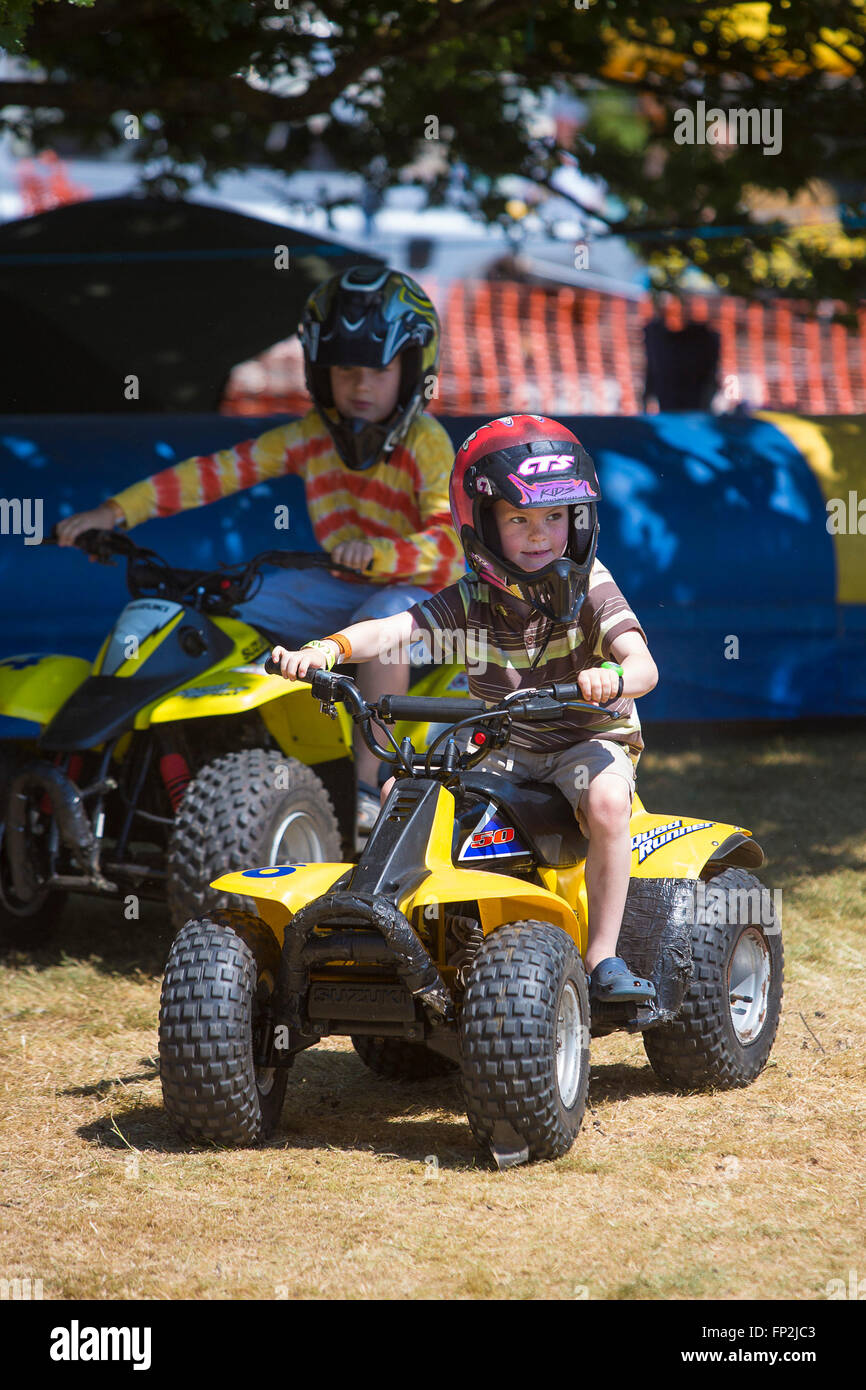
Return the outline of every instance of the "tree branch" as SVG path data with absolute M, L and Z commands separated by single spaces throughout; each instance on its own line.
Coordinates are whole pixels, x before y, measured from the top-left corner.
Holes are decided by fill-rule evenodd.
M 78 114 L 136 110 L 163 109 L 186 114 L 222 116 L 234 110 L 260 120 L 298 122 L 327 111 L 332 102 L 371 67 L 381 67 L 384 63 L 427 58 L 432 44 L 465 35 L 465 16 L 436 10 L 436 19 L 420 36 L 413 32 L 408 40 L 382 41 L 364 50 L 351 50 L 340 56 L 331 72 L 311 80 L 305 91 L 289 98 L 251 87 L 238 76 L 214 83 L 190 82 L 181 78 L 143 85 L 46 81 L 0 81 L 0 106 L 55 107 Z M 525 13 L 524 0 L 494 5 L 487 0 L 474 17 L 483 28 L 497 27 L 505 18 Z

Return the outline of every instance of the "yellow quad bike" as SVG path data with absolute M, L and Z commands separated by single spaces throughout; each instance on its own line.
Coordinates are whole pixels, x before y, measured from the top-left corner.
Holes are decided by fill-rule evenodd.
M 348 1035 L 365 1064 L 382 1076 L 413 1079 L 459 1070 L 470 1129 L 500 1166 L 565 1155 L 579 1130 L 588 1092 L 590 1035 L 641 1031 L 650 1064 L 664 1081 L 678 1087 L 737 1087 L 752 1083 L 767 1062 L 780 1016 L 783 959 L 779 923 L 766 890 L 750 871 L 764 862 L 762 850 L 743 827 L 646 811 L 636 796 L 631 823 L 633 867 L 618 949 L 634 972 L 653 981 L 655 996 L 649 1003 L 590 1003 L 583 963 L 587 945 L 586 842 L 565 797 L 553 786 L 519 783 L 482 770 L 483 756 L 506 743 L 511 719 L 551 721 L 571 706 L 611 714 L 584 701 L 576 683 L 521 692 L 500 703 L 386 696 L 368 706 L 349 676 L 317 671 L 310 687 L 327 712 L 346 704 L 368 743 L 397 775 L 359 862 L 255 866 L 216 880 L 216 890 L 255 901 L 256 913 L 234 910 L 189 921 L 172 943 L 162 987 L 159 1048 L 164 1103 L 174 1124 L 189 1140 L 253 1144 L 276 1126 L 294 1057 L 327 1035 Z M 370 728 L 412 717 L 449 724 L 420 757 L 407 737 L 380 748 Z
M 293 569 L 333 564 L 323 553 L 264 552 L 247 563 L 207 572 L 175 568 L 122 533 L 90 532 L 79 539 L 79 547 L 106 564 L 124 556 L 131 602 L 123 609 L 93 663 L 75 656 L 28 654 L 0 659 L 0 714 L 41 726 L 37 738 L 0 741 L 0 942 L 35 947 L 56 925 L 68 891 L 115 896 L 131 916 L 133 898 L 167 900 L 175 927 L 230 900 L 208 887 L 217 875 L 250 863 L 271 864 L 339 860 L 354 842 L 355 788 L 350 719 L 343 709 L 336 723 L 323 716 L 307 685 L 266 674 L 263 664 L 272 642 L 232 614 L 238 604 L 254 594 L 264 564 Z M 421 673 L 418 690 L 466 689 L 466 671 L 453 665 Z M 426 728 L 411 731 L 423 743 L 430 734 Z

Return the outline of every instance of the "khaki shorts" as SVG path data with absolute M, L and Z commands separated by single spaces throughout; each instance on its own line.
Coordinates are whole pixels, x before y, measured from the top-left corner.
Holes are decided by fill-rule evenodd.
M 484 760 L 479 769 L 533 783 L 551 782 L 558 787 L 574 810 L 582 833 L 588 836 L 588 828 L 581 810 L 581 800 L 592 781 L 601 773 L 611 773 L 626 780 L 632 802 L 635 789 L 635 772 L 638 756 L 624 744 L 611 740 L 593 738 L 550 754 L 509 747 L 492 753 Z

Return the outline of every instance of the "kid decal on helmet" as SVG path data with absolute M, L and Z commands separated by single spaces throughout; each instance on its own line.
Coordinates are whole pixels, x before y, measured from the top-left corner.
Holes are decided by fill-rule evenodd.
M 425 406 L 424 383 L 438 371 L 440 327 L 435 307 L 418 284 L 405 274 L 373 265 L 354 267 L 323 282 L 306 301 L 300 327 L 307 389 L 333 440 L 336 451 L 348 468 L 364 471 L 392 452 Z M 388 419 L 378 423 L 349 419 L 336 413 L 330 378 L 331 366 L 386 368 L 401 352 L 401 379 L 396 409 Z
M 493 420 L 472 433 L 458 450 L 450 485 L 451 515 L 469 565 L 481 579 L 528 602 L 533 608 L 554 620 L 567 621 L 575 619 L 584 598 L 596 552 L 599 527 L 595 505 L 602 496 L 592 459 L 577 439 L 565 426 L 539 415 L 515 415 Z M 517 509 L 568 507 L 571 513 L 565 553 L 538 570 L 527 571 L 504 558 L 493 508 L 498 499 Z

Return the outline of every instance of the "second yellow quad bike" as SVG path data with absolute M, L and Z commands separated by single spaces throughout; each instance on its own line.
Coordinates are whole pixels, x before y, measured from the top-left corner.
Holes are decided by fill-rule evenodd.
M 36 947 L 56 926 L 68 891 L 113 896 L 130 916 L 137 898 L 167 899 L 174 927 L 226 902 L 208 886 L 219 873 L 256 861 L 262 864 L 335 860 L 354 850 L 355 787 L 351 721 L 343 709 L 336 723 L 323 716 L 306 683 L 284 681 L 263 669 L 272 641 L 236 616 L 236 607 L 254 594 L 263 565 L 298 569 L 334 565 L 324 553 L 263 552 L 249 562 L 206 571 L 176 568 L 122 533 L 87 532 L 77 545 L 105 564 L 125 558 L 131 601 L 124 607 L 93 662 L 71 655 L 35 653 L 0 658 L 0 713 L 25 736 L 0 741 L 0 943 Z M 466 688 L 466 671 L 453 665 L 420 672 L 416 689 L 437 692 Z M 413 738 L 426 743 L 429 729 L 412 729 Z
M 484 754 L 507 741 L 510 719 L 550 721 L 570 706 L 611 714 L 584 701 L 575 683 L 525 690 L 500 703 L 386 696 L 368 706 L 350 676 L 319 671 L 310 684 L 326 712 L 347 705 L 370 747 L 391 765 L 397 777 L 358 863 L 259 865 L 216 880 L 219 892 L 238 895 L 239 908 L 186 923 L 171 947 L 162 988 L 159 1046 L 164 1103 L 179 1132 L 191 1140 L 248 1145 L 267 1135 L 277 1123 L 296 1054 L 328 1035 L 348 1035 L 365 1064 L 382 1076 L 413 1079 L 459 1070 L 469 1125 L 500 1166 L 566 1154 L 579 1130 L 588 1093 L 590 1037 L 619 1029 L 642 1033 L 649 1062 L 664 1081 L 679 1087 L 737 1087 L 752 1083 L 767 1062 L 780 1018 L 783 958 L 779 922 L 769 895 L 750 871 L 763 863 L 763 853 L 746 829 L 716 822 L 649 812 L 634 797 L 631 877 L 618 951 L 655 988 L 652 1001 L 590 1004 L 583 962 L 587 944 L 586 842 L 566 799 L 554 786 L 517 783 L 482 769 Z M 411 717 L 449 724 L 421 756 L 407 738 L 381 748 L 371 730 Z M 254 914 L 239 906 L 252 897 Z

